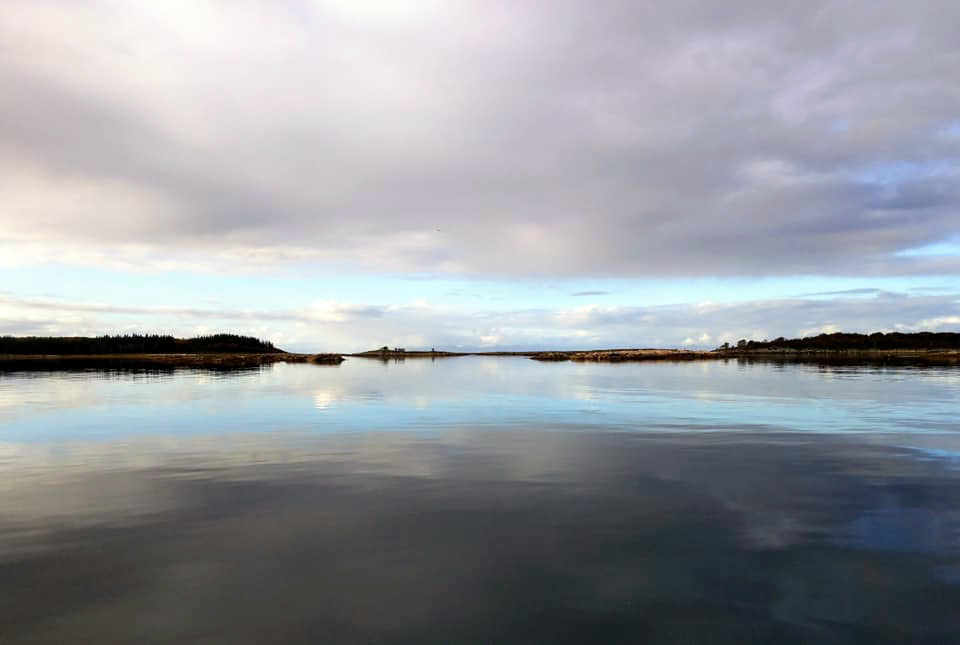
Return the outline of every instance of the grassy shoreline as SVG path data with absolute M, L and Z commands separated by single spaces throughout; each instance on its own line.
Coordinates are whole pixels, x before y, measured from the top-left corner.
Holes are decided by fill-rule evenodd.
M 801 350 L 765 349 L 734 349 L 703 351 L 671 349 L 632 349 L 628 350 L 606 350 L 543 352 L 532 355 L 531 359 L 544 361 L 620 362 L 708 360 L 756 360 L 786 362 L 790 361 L 803 362 L 914 362 L 936 364 L 960 364 L 960 349 L 805 349 Z
M 791 349 L 747 349 L 737 348 L 710 350 L 651 349 L 620 349 L 511 352 L 500 351 L 484 352 L 374 351 L 351 354 L 345 356 L 385 361 L 395 361 L 408 359 L 447 358 L 467 356 L 503 356 L 524 357 L 543 362 L 608 362 L 613 363 L 659 361 L 728 360 L 795 362 L 852 362 L 893 363 L 960 364 L 960 350 L 954 349 Z
M 802 350 L 757 348 L 751 349 L 731 348 L 706 351 L 674 349 L 630 349 L 571 351 L 493 352 L 367 352 L 355 354 L 308 354 L 281 352 L 159 353 L 99 354 L 0 354 L 0 369 L 105 368 L 197 368 L 220 369 L 257 367 L 277 363 L 305 363 L 323 365 L 338 365 L 345 360 L 344 356 L 386 361 L 432 358 L 449 358 L 467 356 L 501 356 L 524 357 L 543 362 L 594 362 L 617 363 L 628 362 L 726 360 L 772 362 L 844 363 L 960 365 L 960 349 L 806 349 Z
M 218 353 L 106 354 L 0 354 L 0 367 L 32 368 L 69 367 L 143 368 L 158 367 L 191 367 L 214 368 L 255 367 L 279 362 L 292 363 L 306 363 L 332 365 L 340 364 L 344 359 L 340 354 L 298 354 L 281 352 L 257 353 L 233 352 L 229 353 Z

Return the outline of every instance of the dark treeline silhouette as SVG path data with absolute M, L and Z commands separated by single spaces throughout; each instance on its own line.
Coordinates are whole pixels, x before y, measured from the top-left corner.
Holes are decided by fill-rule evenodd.
M 0 354 L 47 354 L 70 355 L 120 354 L 212 353 L 281 353 L 272 343 L 255 338 L 231 334 L 217 334 L 186 339 L 178 339 L 171 335 L 126 335 L 91 337 L 22 337 L 0 336 Z
M 890 333 L 877 332 L 872 334 L 842 333 L 823 334 L 812 337 L 788 339 L 780 338 L 770 341 L 740 340 L 735 347 L 726 344 L 719 349 L 756 351 L 761 350 L 776 351 L 785 350 L 804 351 L 881 350 L 923 350 L 960 349 L 960 333 L 943 332 L 939 333 L 929 332 L 905 333 L 896 332 Z

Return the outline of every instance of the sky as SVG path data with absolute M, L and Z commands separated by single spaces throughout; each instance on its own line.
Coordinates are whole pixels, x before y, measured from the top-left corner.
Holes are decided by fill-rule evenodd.
M 255 335 L 296 351 L 355 351 L 384 345 L 451 350 L 626 347 L 712 347 L 741 338 L 793 337 L 833 331 L 960 331 L 960 10 L 955 0 L 597 1 L 577 0 L 5 0 L 0 7 L 0 335 L 66 335 L 151 332 L 188 336 L 221 331 Z

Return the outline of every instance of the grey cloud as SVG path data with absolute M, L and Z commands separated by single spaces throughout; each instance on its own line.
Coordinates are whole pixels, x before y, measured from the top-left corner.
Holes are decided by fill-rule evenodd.
M 11 317 L 8 318 L 0 318 L 0 334 L 5 335 L 25 336 L 28 335 L 50 335 L 55 333 L 56 324 L 44 324 L 43 322 Z
M 941 286 L 921 286 L 917 287 L 912 287 L 908 290 L 912 292 L 925 293 L 936 293 L 951 292 L 955 290 L 955 287 Z
M 62 313 L 82 313 L 116 315 L 158 316 L 165 315 L 217 319 L 228 319 L 285 320 L 298 320 L 298 316 L 289 313 L 273 311 L 245 311 L 221 309 L 204 309 L 185 307 L 138 307 L 91 303 L 79 303 L 45 299 L 45 300 L 19 298 L 0 296 L 0 303 L 27 310 L 52 311 Z
M 611 292 L 607 291 L 580 291 L 569 294 L 574 297 L 593 296 L 599 296 L 610 295 Z
M 786 274 L 903 275 L 960 273 L 958 257 L 902 257 L 893 254 L 960 235 L 960 138 L 940 136 L 956 120 L 960 94 L 959 4 L 935 0 L 920 8 L 890 0 L 861 5 L 826 2 L 742 2 L 735 8 L 694 0 L 666 5 L 629 2 L 465 2 L 404 17 L 351 15 L 348 0 L 270 5 L 198 4 L 191 10 L 100 2 L 48 4 L 11 0 L 0 25 L 0 171 L 8 205 L 0 214 L 6 233 L 73 246 L 131 243 L 187 256 L 224 248 L 310 251 L 315 261 L 342 267 L 491 276 L 673 276 Z
M 52 299 L 39 299 L 21 298 L 0 294 L 0 304 L 27 312 L 44 311 L 55 312 L 58 319 L 70 314 L 99 314 L 109 316 L 135 316 L 153 320 L 163 317 L 176 317 L 217 320 L 315 323 L 333 318 L 341 322 L 353 320 L 383 317 L 387 310 L 385 306 L 344 303 L 316 303 L 312 306 L 297 310 L 246 310 L 215 308 L 175 307 L 141 307 L 106 304 L 74 302 Z

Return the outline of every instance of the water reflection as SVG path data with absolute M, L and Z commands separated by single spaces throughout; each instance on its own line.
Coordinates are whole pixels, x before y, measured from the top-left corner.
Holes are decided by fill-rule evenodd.
M 265 428 L 305 427 L 324 432 L 438 428 L 462 424 L 498 426 L 506 423 L 581 424 L 632 430 L 713 429 L 780 429 L 823 432 L 954 431 L 960 370 L 928 369 L 868 369 L 846 366 L 782 365 L 709 362 L 661 364 L 544 364 L 521 358 L 458 358 L 441 360 L 392 363 L 354 359 L 335 370 L 279 364 L 258 370 L 232 373 L 175 372 L 167 375 L 156 374 L 91 376 L 87 373 L 55 373 L 42 377 L 0 377 L 0 439 L 33 440 L 126 434 L 134 423 L 141 432 L 177 433 L 255 431 Z M 201 406 L 216 427 L 190 421 Z
M 958 383 L 952 372 L 709 364 L 637 365 L 545 365 L 513 358 L 386 364 L 350 361 L 334 372 L 297 364 L 213 379 L 200 373 L 99 378 L 69 374 L 0 378 L 0 640 L 7 642 L 697 642 L 950 642 L 960 636 L 960 449 Z

